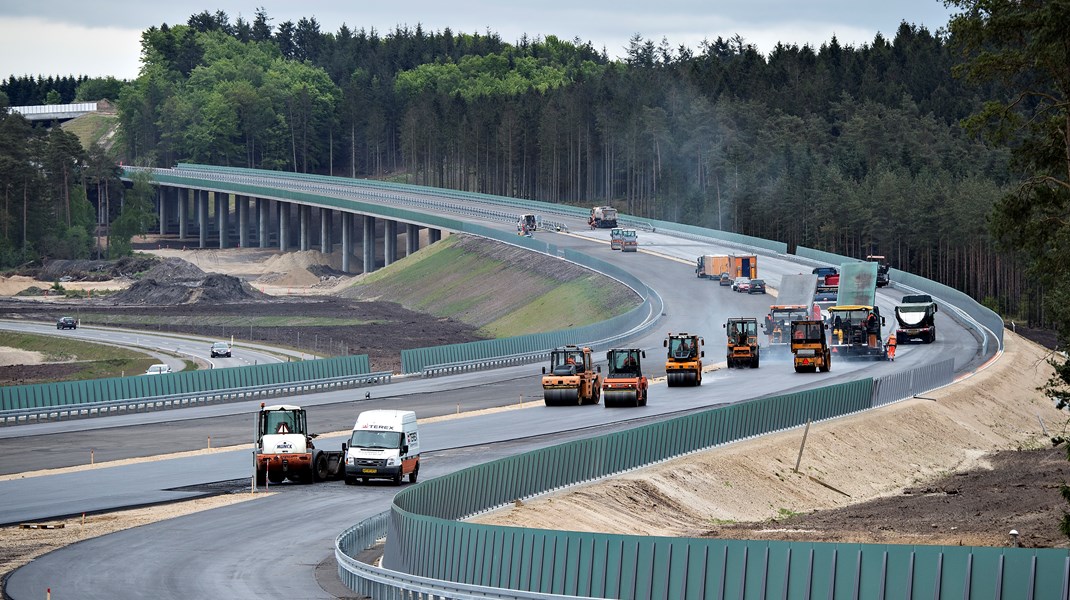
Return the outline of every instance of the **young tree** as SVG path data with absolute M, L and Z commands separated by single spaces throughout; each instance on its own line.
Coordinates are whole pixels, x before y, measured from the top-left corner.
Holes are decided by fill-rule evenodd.
M 132 187 L 125 192 L 121 213 L 112 225 L 110 229 L 108 254 L 111 259 L 132 254 L 132 237 L 140 235 L 145 235 L 156 222 L 156 216 L 153 210 L 152 200 L 155 190 L 147 173 L 139 172 L 132 175 Z

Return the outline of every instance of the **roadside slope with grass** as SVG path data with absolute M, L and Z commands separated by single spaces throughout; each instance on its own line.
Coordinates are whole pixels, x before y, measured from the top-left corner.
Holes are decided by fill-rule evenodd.
M 113 377 L 143 373 L 150 365 L 159 361 L 145 353 L 112 345 L 99 344 L 68 338 L 57 341 L 56 337 L 9 331 L 0 331 L 0 385 L 20 385 L 60 381 L 69 381 Z
M 605 320 L 629 310 L 640 303 L 638 295 L 625 285 L 572 263 L 509 245 L 462 234 L 455 234 L 415 254 L 360 279 L 341 295 L 351 298 L 394 301 L 411 310 L 454 319 L 479 328 L 487 337 L 505 337 L 575 327 Z

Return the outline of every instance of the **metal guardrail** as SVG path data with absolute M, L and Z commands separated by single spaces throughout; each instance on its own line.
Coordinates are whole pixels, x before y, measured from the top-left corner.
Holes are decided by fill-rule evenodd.
M 423 368 L 423 377 L 431 377 L 436 375 L 457 373 L 475 370 L 489 369 L 528 363 L 548 359 L 551 351 L 545 350 L 467 361 L 428 365 Z
M 373 372 L 324 379 L 235 388 L 210 390 L 198 392 L 108 401 L 0 411 L 0 426 L 22 425 L 53 421 L 131 413 L 136 413 L 221 403 L 300 393 L 308 393 L 333 389 L 353 388 L 390 382 L 393 376 L 392 372 Z

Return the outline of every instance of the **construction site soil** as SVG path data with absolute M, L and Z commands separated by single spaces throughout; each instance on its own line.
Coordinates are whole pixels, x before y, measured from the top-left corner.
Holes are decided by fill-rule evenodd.
M 138 264 L 145 270 L 133 283 L 116 293 L 98 298 L 44 302 L 12 298 L 0 299 L 0 318 L 22 319 L 52 322 L 64 315 L 74 316 L 84 325 L 109 325 L 167 333 L 188 334 L 290 347 L 321 356 L 367 353 L 373 370 L 399 371 L 401 350 L 484 339 L 475 327 L 455 320 L 411 311 L 391 301 L 362 301 L 326 295 L 304 296 L 271 296 L 239 278 L 223 273 L 207 273 L 184 259 L 169 257 Z M 51 369 L 57 376 L 71 366 L 60 363 L 0 367 L 0 386 L 30 380 L 46 380 Z M 51 275 L 61 272 L 80 278 L 87 272 L 68 267 L 51 270 Z M 80 266 L 94 270 L 98 267 L 88 261 Z

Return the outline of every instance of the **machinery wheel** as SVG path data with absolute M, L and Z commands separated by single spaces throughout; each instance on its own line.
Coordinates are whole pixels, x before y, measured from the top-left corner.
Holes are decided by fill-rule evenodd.
M 644 389 L 641 394 L 641 398 L 638 403 L 638 406 L 646 406 L 648 399 L 648 389 Z
M 759 368 L 760 359 L 759 355 L 756 355 L 752 357 L 750 364 L 750 368 Z
M 693 384 L 695 386 L 701 386 L 702 384 L 702 377 L 701 370 L 699 370 L 695 372 L 695 380 Z
M 677 386 L 677 372 L 668 372 L 667 375 L 667 387 L 673 387 Z
M 282 482 L 286 477 L 280 472 L 274 471 L 269 471 L 267 474 L 268 481 L 273 484 L 278 484 Z
M 317 482 L 326 480 L 329 476 L 328 469 L 328 462 L 326 456 L 322 453 L 320 453 L 315 456 L 312 471 L 312 480 Z
M 795 364 L 794 369 L 796 373 L 800 373 L 804 372 L 804 367 Z
M 579 393 L 578 389 L 553 389 L 549 390 L 544 390 L 544 401 L 546 406 L 573 406 L 579 404 Z
M 267 482 L 267 476 L 266 469 L 257 468 L 255 478 L 256 476 L 256 485 L 259 487 L 265 486 Z
M 409 475 L 409 483 L 416 483 L 417 481 L 419 469 L 419 463 L 418 461 L 413 470 Z

